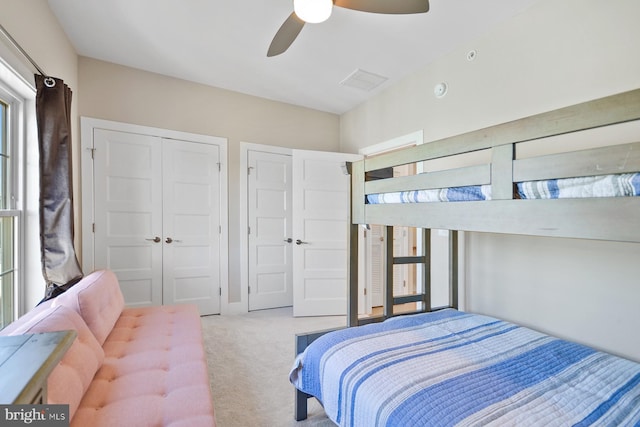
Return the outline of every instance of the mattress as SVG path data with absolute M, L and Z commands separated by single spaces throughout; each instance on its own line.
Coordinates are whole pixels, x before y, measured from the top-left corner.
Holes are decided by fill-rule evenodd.
M 517 198 L 524 199 L 579 198 L 640 196 L 640 173 L 633 173 L 570 178 L 523 182 L 517 183 Z M 367 195 L 366 202 L 370 204 L 399 203 L 450 202 L 491 200 L 491 185 L 479 185 L 477 186 L 469 186 L 422 190 L 372 194 Z
M 335 331 L 321 336 L 296 358 L 289 377 L 296 388 L 317 398 L 322 404 L 329 418 L 339 426 L 447 426 L 490 425 L 547 426 L 585 425 L 640 426 L 640 364 L 491 317 L 447 309 L 440 311 L 393 318 L 381 323 Z

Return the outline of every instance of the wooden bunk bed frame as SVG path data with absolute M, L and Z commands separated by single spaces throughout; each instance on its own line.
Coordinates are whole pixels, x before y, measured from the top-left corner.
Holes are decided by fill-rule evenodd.
M 557 199 L 515 199 L 514 187 L 517 182 L 538 180 L 640 172 L 640 142 L 630 143 L 522 159 L 515 158 L 517 144 L 584 130 L 640 120 L 640 89 L 594 100 L 471 132 L 365 159 L 350 164 L 351 178 L 351 207 L 349 285 L 347 320 L 348 327 L 384 320 L 395 315 L 394 305 L 416 301 L 421 311 L 431 311 L 429 272 L 430 247 L 430 229 L 449 229 L 449 271 L 450 307 L 458 308 L 458 231 L 468 231 L 633 242 L 640 242 L 640 197 Z M 418 227 L 423 230 L 421 255 L 416 257 L 393 257 L 392 239 L 387 239 L 387 275 L 383 287 L 383 311 L 381 316 L 362 318 L 358 317 L 358 228 L 367 224 L 386 225 L 389 236 L 394 225 Z M 366 196 L 370 194 L 464 186 L 470 185 L 491 185 L 492 199 L 484 201 L 382 204 L 365 204 Z M 487 149 L 491 150 L 491 163 L 441 171 L 369 181 L 365 177 L 382 169 L 468 153 Z M 424 265 L 423 292 L 416 295 L 393 297 L 393 264 L 419 263 Z M 295 419 L 301 420 L 307 417 L 307 394 L 296 390 Z M 296 354 L 300 353 L 314 340 L 328 331 L 296 335 Z

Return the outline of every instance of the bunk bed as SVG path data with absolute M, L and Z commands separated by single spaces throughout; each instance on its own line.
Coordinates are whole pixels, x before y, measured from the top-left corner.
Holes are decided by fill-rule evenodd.
M 330 419 L 340 426 L 417 425 L 618 425 L 640 425 L 640 364 L 581 345 L 556 338 L 509 322 L 458 310 L 458 231 L 486 232 L 631 242 L 640 241 L 640 141 L 523 158 L 516 156 L 519 144 L 531 144 L 551 137 L 640 120 L 640 90 L 634 90 L 366 159 L 350 164 L 352 207 L 350 281 L 347 328 L 296 336 L 296 359 L 289 378 L 296 388 L 295 419 L 307 418 L 307 398 L 317 397 Z M 391 239 L 387 239 L 387 273 L 381 317 L 358 317 L 358 228 L 368 224 L 386 225 L 390 233 L 394 224 L 422 229 L 422 248 L 417 256 L 394 257 Z M 429 273 L 422 275 L 421 293 L 405 296 L 393 296 L 392 267 L 397 264 L 422 264 L 428 273 L 430 253 L 430 229 L 449 229 L 449 307 L 434 308 L 431 303 Z M 397 165 L 416 164 L 490 149 L 489 163 L 394 178 L 388 171 Z M 400 316 L 394 310 L 395 305 L 414 302 L 419 312 Z

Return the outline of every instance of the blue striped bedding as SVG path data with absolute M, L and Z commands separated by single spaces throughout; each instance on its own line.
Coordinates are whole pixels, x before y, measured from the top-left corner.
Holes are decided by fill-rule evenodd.
M 525 182 L 517 183 L 517 196 L 521 199 L 611 197 L 640 196 L 640 172 L 632 174 L 621 174 L 558 179 Z M 374 194 L 367 195 L 366 201 L 370 204 L 395 203 L 452 202 L 461 201 L 474 201 L 491 200 L 491 185 L 486 185 L 470 186 Z
M 640 426 L 640 364 L 490 317 L 447 309 L 435 312 L 393 318 L 381 323 L 346 329 L 322 335 L 297 357 L 290 374 L 290 380 L 298 389 L 314 396 L 322 403 L 328 417 L 339 426 L 469 426 L 502 425 L 525 426 Z

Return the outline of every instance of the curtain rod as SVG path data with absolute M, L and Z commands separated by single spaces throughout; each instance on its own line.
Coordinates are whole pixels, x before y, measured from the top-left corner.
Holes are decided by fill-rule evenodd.
M 46 83 L 48 87 L 47 79 L 55 85 L 55 81 L 46 74 L 28 54 L 18 43 L 8 32 L 0 23 L 0 31 L 11 44 L 31 63 L 42 76 L 47 77 L 45 80 L 45 85 Z

